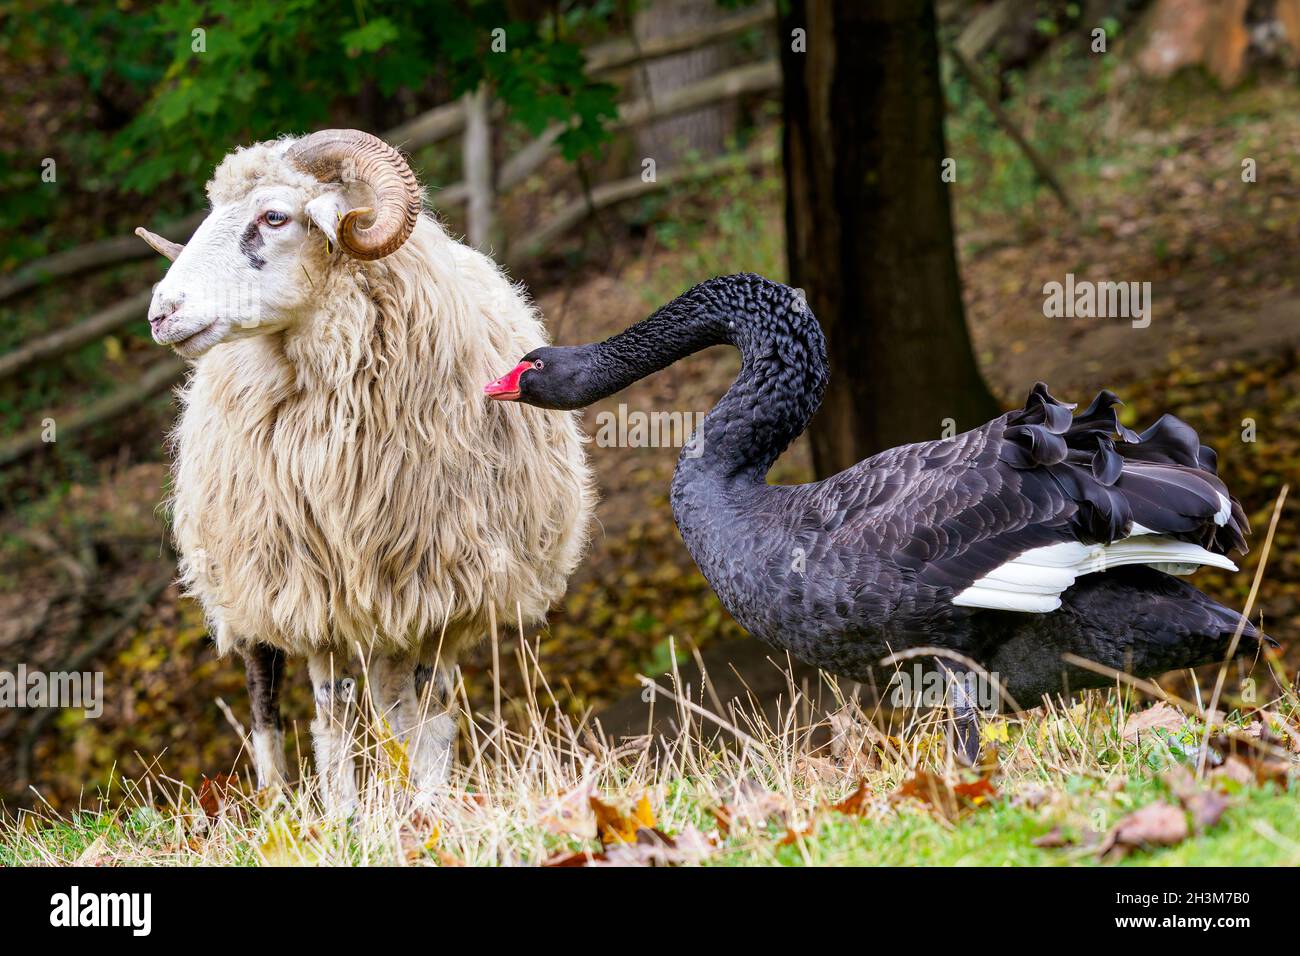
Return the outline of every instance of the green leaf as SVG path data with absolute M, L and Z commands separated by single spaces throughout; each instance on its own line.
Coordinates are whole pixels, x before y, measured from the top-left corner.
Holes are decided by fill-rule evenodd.
M 363 53 L 375 53 L 399 37 L 400 32 L 396 24 L 386 17 L 379 17 L 361 27 L 343 34 L 340 38 L 340 42 L 349 56 L 355 57 Z

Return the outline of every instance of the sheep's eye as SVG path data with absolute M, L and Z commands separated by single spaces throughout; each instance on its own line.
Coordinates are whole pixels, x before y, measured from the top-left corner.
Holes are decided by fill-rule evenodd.
M 265 222 L 272 227 L 277 227 L 283 225 L 289 221 L 289 216 L 285 213 L 275 210 L 267 210 L 263 217 Z

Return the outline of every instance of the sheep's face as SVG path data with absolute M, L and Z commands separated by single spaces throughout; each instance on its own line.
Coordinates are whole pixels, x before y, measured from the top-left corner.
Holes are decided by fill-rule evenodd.
M 154 291 L 148 317 L 155 342 L 170 346 L 183 357 L 194 360 L 221 342 L 290 329 L 311 311 L 313 275 L 320 277 L 320 258 L 326 255 L 326 239 L 334 237 L 334 225 L 346 209 L 342 191 L 336 187 L 312 198 L 302 187 L 270 185 L 254 188 L 241 198 L 215 205 Z
M 233 339 L 291 329 L 309 316 L 331 265 L 344 255 L 364 262 L 383 258 L 398 250 L 414 230 L 423 202 L 417 179 L 399 152 L 372 135 L 357 130 L 323 130 L 295 140 L 283 139 L 238 149 L 221 163 L 207 187 L 212 210 L 185 247 L 141 229 L 135 232 L 174 264 L 154 290 L 148 318 L 155 340 L 194 360 L 215 346 Z

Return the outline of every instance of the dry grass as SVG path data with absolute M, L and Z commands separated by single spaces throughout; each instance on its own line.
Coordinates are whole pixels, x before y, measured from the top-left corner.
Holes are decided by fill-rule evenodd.
M 0 832 L 0 865 L 530 865 L 596 862 L 706 864 L 966 863 L 1089 864 L 1106 861 L 1292 865 L 1300 862 L 1300 817 L 1294 779 L 1300 766 L 1300 701 L 1284 686 L 1267 704 L 1209 718 L 1194 704 L 1168 709 L 1145 733 L 1134 733 L 1132 691 L 1097 692 L 984 724 L 986 764 L 973 772 L 955 766 L 943 711 L 865 712 L 832 678 L 810 695 L 791 684 L 785 705 L 772 716 L 753 701 L 711 699 L 709 688 L 684 688 L 675 672 L 657 682 L 653 706 L 671 708 L 676 731 L 653 739 L 607 740 L 590 718 L 572 719 L 542 703 L 551 693 L 534 659 L 520 659 L 530 674 L 528 698 L 513 703 L 526 717 L 512 728 L 485 714 L 464 720 L 464 758 L 446 790 L 417 805 L 408 788 L 406 755 L 371 714 L 359 753 L 363 781 L 359 807 L 347 821 L 322 814 L 304 761 L 301 787 L 255 792 L 245 777 L 216 778 L 195 788 L 167 776 L 162 758 L 133 780 L 119 779 L 90 806 L 65 815 L 48 808 L 6 819 Z M 1102 855 L 1103 837 L 1134 809 L 1153 802 L 1183 800 L 1192 791 L 1227 797 L 1223 819 L 1163 849 L 1122 847 Z M 1213 744 L 1205 781 L 1192 781 L 1203 738 Z

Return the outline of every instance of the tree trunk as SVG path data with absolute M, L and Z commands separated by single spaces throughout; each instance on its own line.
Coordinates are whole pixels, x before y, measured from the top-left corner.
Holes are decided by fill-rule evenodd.
M 942 437 L 951 419 L 959 431 L 982 423 L 1000 411 L 977 370 L 964 318 L 947 186 L 940 178 L 944 156 L 943 106 L 935 16 L 931 0 L 874 0 L 870 3 L 836 3 L 831 0 L 792 0 L 780 24 L 784 88 L 787 251 L 791 283 L 802 289 L 827 335 L 832 377 L 823 406 L 809 428 L 816 474 L 830 476 L 880 450 L 903 443 Z M 806 52 L 797 52 L 796 28 L 806 31 Z

